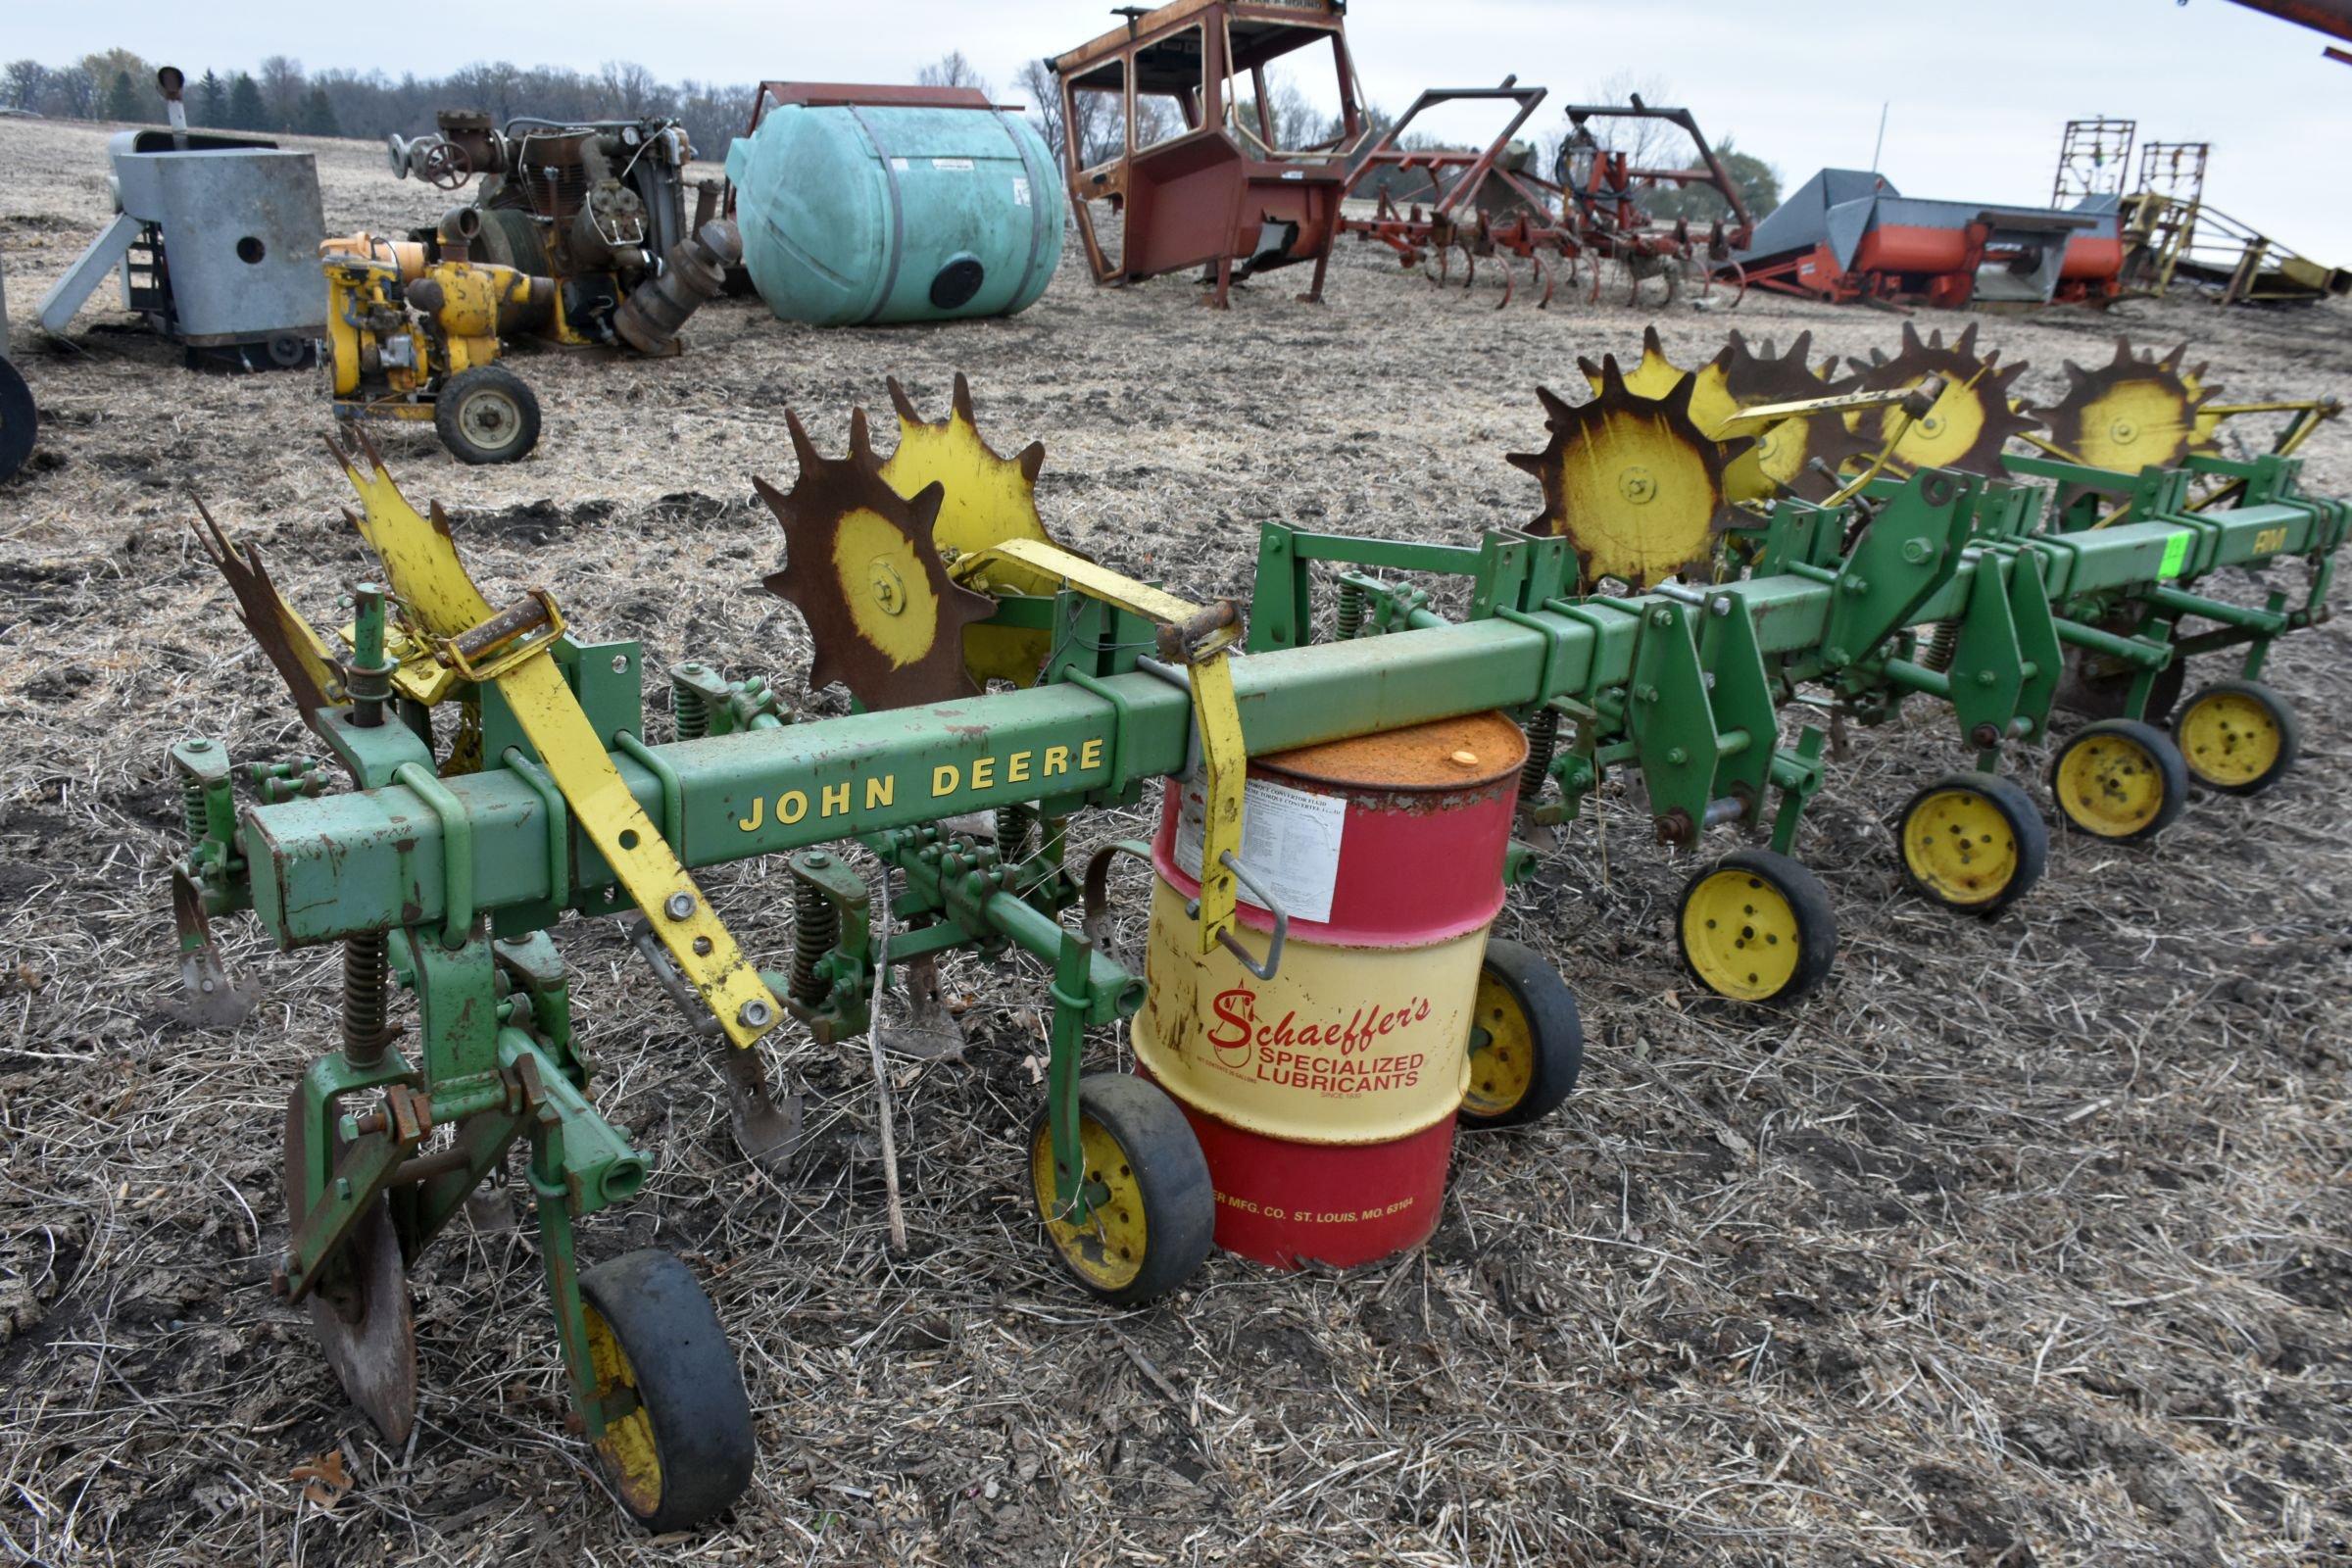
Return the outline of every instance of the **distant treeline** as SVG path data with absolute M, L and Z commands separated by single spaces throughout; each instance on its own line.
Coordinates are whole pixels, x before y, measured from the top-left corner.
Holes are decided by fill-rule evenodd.
M 273 55 L 249 72 L 176 61 L 188 79 L 183 97 L 191 125 L 227 130 L 380 139 L 391 132 L 414 136 L 431 130 L 439 108 L 486 110 L 499 122 L 522 114 L 570 121 L 664 116 L 681 121 L 702 157 L 719 159 L 748 121 L 755 86 L 695 81 L 662 84 L 644 66 L 610 62 L 595 74 L 552 67 L 520 68 L 506 62 L 474 64 L 437 78 L 337 69 L 307 73 L 299 60 Z M 154 79 L 157 64 L 117 48 L 61 67 L 19 59 L 0 72 L 0 104 L 55 118 L 161 123 L 168 118 Z
M 189 123 L 206 128 L 374 139 L 431 131 L 438 109 L 486 110 L 497 123 L 525 115 L 569 122 L 661 116 L 680 121 L 701 157 L 718 162 L 749 121 L 755 85 L 687 80 L 667 85 L 634 63 L 608 62 L 596 72 L 481 62 L 434 78 L 337 69 L 309 74 L 298 60 L 271 55 L 253 70 L 220 71 L 180 62 Z M 163 122 L 167 117 L 149 61 L 116 48 L 59 68 L 21 58 L 0 73 L 0 104 L 51 117 L 133 122 Z M 1089 165 L 1115 155 L 1127 136 L 1116 94 L 1080 94 L 1075 125 L 1065 125 L 1059 85 L 1041 61 L 1030 60 L 1012 85 L 1056 160 L 1073 130 Z M 1339 137 L 1343 126 L 1307 99 L 1295 80 L 1280 71 L 1270 74 L 1268 141 L 1284 146 L 1310 145 Z M 1630 152 L 1637 167 L 1680 167 L 1691 159 L 1688 144 L 1654 121 L 1596 122 L 1602 143 Z M 1717 148 L 1758 219 L 1778 205 L 1778 172 L 1725 135 Z M 1727 210 L 1713 190 L 1665 186 L 1644 194 L 1643 205 L 1656 217 L 1711 220 Z M 994 98 L 997 91 L 958 51 L 917 71 L 920 84 L 974 87 Z M 1147 145 L 1180 130 L 1171 101 L 1137 96 L 1137 141 Z M 1637 91 L 1650 102 L 1672 101 L 1662 83 L 1622 74 L 1602 84 L 1593 101 L 1624 102 Z M 1544 131 L 1531 127 L 1536 172 L 1549 175 L 1561 132 L 1557 125 Z M 1365 105 L 1365 120 L 1376 133 L 1393 122 L 1377 106 Z M 1409 134 L 1401 145 L 1422 150 L 1440 145 L 1431 137 Z M 1396 193 L 1403 200 L 1420 194 L 1407 180 Z M 1240 117 L 1254 127 L 1254 105 L 1245 105 Z

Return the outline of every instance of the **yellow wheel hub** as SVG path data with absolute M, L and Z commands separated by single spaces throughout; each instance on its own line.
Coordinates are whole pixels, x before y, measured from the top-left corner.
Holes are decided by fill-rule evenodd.
M 897 526 L 871 510 L 858 509 L 844 516 L 833 540 L 835 565 L 858 631 L 896 668 L 917 663 L 930 652 L 939 634 L 939 605 L 914 541 Z
M 662 1493 L 662 1475 L 649 1412 L 639 1403 L 616 1421 L 608 1419 L 605 1436 L 596 1443 L 597 1451 L 631 1511 L 641 1517 L 650 1517 L 660 1508 Z M 633 1396 L 637 1388 L 633 1366 L 609 1324 L 592 1303 L 582 1302 L 598 1400 L 608 1405 L 616 1392 L 626 1389 Z
M 2266 704 L 2242 692 L 2215 692 L 2197 699 L 2181 715 L 2179 734 L 2186 763 L 2201 780 L 2228 787 L 2242 787 L 2263 778 L 2278 762 L 2283 742 L 2278 719 Z
M 1492 974 L 1482 972 L 1475 997 L 1473 1045 L 1470 1055 L 1470 1082 L 1463 1108 L 1474 1116 L 1491 1119 L 1508 1113 L 1526 1098 L 1535 1077 L 1536 1048 L 1532 1026 L 1513 992 Z
M 1115 1292 L 1131 1285 L 1143 1269 L 1149 1238 L 1141 1188 L 1126 1153 L 1114 1136 L 1095 1118 L 1081 1114 L 1080 1143 L 1091 1211 L 1083 1225 L 1065 1218 L 1055 1197 L 1055 1176 L 1050 1126 L 1041 1124 L 1032 1143 L 1033 1197 L 1054 1246 L 1076 1272 L 1101 1291 Z
M 1903 821 L 1902 852 L 1911 874 L 1947 905 L 1968 906 L 1989 903 L 2007 889 L 2018 873 L 2020 859 L 2014 831 L 2008 819 L 1990 800 L 1976 791 L 1955 788 L 1936 791 L 1920 802 Z
M 2159 764 L 2143 746 L 2124 735 L 2101 733 L 2080 741 L 2067 750 L 2057 768 L 2057 802 L 2077 825 L 2104 837 L 2127 837 L 2144 828 L 2157 817 L 2164 806 L 2164 780 Z
M 1692 431 L 1646 406 L 1618 406 L 1582 424 L 1561 453 L 1560 494 L 1571 536 L 1588 561 L 1588 581 L 1611 575 L 1645 588 L 1711 553 L 1724 497 L 1704 453 L 1692 443 Z
M 1952 378 L 1925 416 L 1912 424 L 1895 448 L 1894 461 L 1908 469 L 1953 466 L 1968 457 L 1984 433 L 1987 420 L 1981 388 Z M 1888 409 L 1879 416 L 1882 441 L 1893 434 L 1902 416 L 1899 409 Z M 1916 387 L 1924 375 L 1905 384 Z
M 1740 1001 L 1764 1001 L 1776 995 L 1791 980 L 1800 959 L 1798 920 L 1791 904 L 1776 886 L 1750 870 L 1731 868 L 1709 874 L 1690 894 L 1682 911 L 1682 943 L 1695 972 L 1716 993 Z
M 2091 401 L 2082 415 L 2082 441 L 2076 455 L 2090 466 L 2132 472 L 2150 465 L 2162 466 L 2176 463 L 2186 453 L 2193 438 L 2194 417 L 2177 387 L 2146 378 L 2122 381 Z

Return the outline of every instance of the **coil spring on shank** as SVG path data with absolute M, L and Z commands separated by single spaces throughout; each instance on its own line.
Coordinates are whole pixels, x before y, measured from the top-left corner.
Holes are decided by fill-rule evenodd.
M 1519 797 L 1522 803 L 1532 803 L 1541 797 L 1556 750 L 1560 715 L 1556 710 L 1546 706 L 1538 710 L 1526 727 L 1528 755 L 1520 772 Z
M 1017 803 L 1000 808 L 996 814 L 996 847 L 1001 860 L 1008 864 L 1018 861 L 1026 856 L 1034 812 L 1032 808 L 1025 804 Z
M 386 936 L 381 932 L 349 937 L 344 942 L 342 1019 L 345 1056 L 355 1064 L 368 1065 L 380 1059 L 388 1040 L 388 956 Z
M 1955 620 L 1944 620 L 1935 624 L 1919 661 L 1924 668 L 1940 673 L 1948 670 L 1955 653 L 1960 624 Z
M 1352 640 L 1359 634 L 1363 616 L 1363 594 L 1359 584 L 1346 582 L 1341 585 L 1335 620 L 1336 634 L 1339 640 Z
M 707 696 L 699 689 L 681 682 L 673 684 L 673 712 L 676 735 L 679 740 L 703 739 L 710 733 L 710 711 Z
M 790 976 L 793 1001 L 811 1007 L 823 1004 L 828 987 L 816 970 L 820 957 L 837 944 L 840 931 L 839 910 L 823 894 L 805 882 L 795 882 L 795 922 Z
M 183 820 L 191 842 L 201 843 L 209 831 L 209 817 L 204 787 L 191 779 L 182 783 L 183 803 Z

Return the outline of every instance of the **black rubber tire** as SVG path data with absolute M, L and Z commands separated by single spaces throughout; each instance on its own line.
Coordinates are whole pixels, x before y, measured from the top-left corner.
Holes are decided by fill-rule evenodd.
M 1216 1212 L 1214 1190 L 1200 1144 L 1179 1105 L 1158 1086 L 1129 1074 L 1107 1073 L 1083 1077 L 1078 1088 L 1081 1115 L 1096 1122 L 1117 1143 L 1143 1205 L 1147 1241 L 1142 1264 L 1130 1281 L 1111 1289 L 1082 1273 L 1049 1233 L 1046 1245 L 1066 1272 L 1093 1296 L 1118 1306 L 1138 1306 L 1175 1290 L 1191 1278 L 1212 1250 Z M 1039 1205 L 1041 1227 L 1047 1223 L 1046 1195 L 1036 1189 L 1035 1166 L 1040 1139 L 1050 1141 L 1048 1104 L 1042 1104 L 1032 1122 L 1030 1140 L 1033 1201 Z
M 2298 761 L 2300 747 L 2300 724 L 2291 707 L 2274 689 L 2254 680 L 2232 679 L 2207 684 L 2175 710 L 2172 719 L 2172 730 L 2193 784 L 2221 793 L 2242 796 L 2258 795 L 2276 785 Z M 2279 743 L 2278 757 L 2261 775 L 2241 782 L 2225 782 L 2200 773 L 2183 730 L 2196 706 L 2209 697 L 2230 693 L 2256 701 L 2267 710 L 2277 727 Z
M 2069 737 L 2052 757 L 2048 785 L 2059 815 L 2070 828 L 2109 842 L 2141 842 L 2154 836 L 2178 818 L 2185 807 L 2189 784 L 2186 763 L 2170 736 L 2150 723 L 2128 718 L 2111 718 L 2087 724 Z M 2156 810 L 2148 820 L 2127 831 L 2111 833 L 2094 826 L 2069 808 L 2067 792 L 2061 787 L 2061 774 L 2070 756 L 2089 740 L 2111 734 L 2131 741 L 2153 761 L 2162 791 Z
M 2036 884 L 2046 868 L 2049 841 L 2047 820 L 2027 791 L 2011 779 L 1974 771 L 1958 771 L 1942 776 L 1920 789 L 1905 806 L 1896 823 L 1897 847 L 1904 882 L 1915 894 L 1945 908 L 1984 917 L 1993 916 L 2018 902 Z M 2011 832 L 2017 866 L 2008 883 L 1990 898 L 1969 903 L 1947 897 L 1917 875 L 1908 853 L 1909 826 L 1915 813 L 1935 796 L 1961 789 L 1979 795 L 1999 813 Z
M 30 457 L 37 434 L 37 411 L 28 386 L 10 361 L 0 357 L 0 482 L 12 477 Z
M 445 446 L 463 463 L 477 466 L 517 462 L 535 448 L 541 432 L 541 412 L 534 394 L 521 378 L 500 365 L 477 366 L 448 378 L 434 397 L 434 425 Z M 491 398 L 502 404 L 515 433 L 496 446 L 476 441 L 466 427 L 469 403 Z
M 1493 1093 L 1481 1095 L 1481 1051 L 1472 1049 L 1470 1092 L 1457 1117 L 1462 1126 L 1479 1129 L 1527 1126 L 1549 1114 L 1573 1093 L 1581 1073 L 1584 1043 L 1579 1009 L 1573 994 L 1553 966 L 1535 951 L 1511 940 L 1490 938 L 1482 962 L 1479 1011 L 1474 1027 L 1493 1031 L 1485 983 L 1491 980 L 1504 992 L 1526 1025 L 1531 1051 L 1530 1072 L 1517 1100 L 1498 1104 Z
M 735 1502 L 751 1482 L 756 1446 L 751 1410 L 739 1368 L 709 1298 L 686 1265 L 667 1251 L 645 1249 L 587 1269 L 579 1279 L 581 1296 L 610 1329 L 629 1362 L 642 1411 L 649 1418 L 660 1474 L 658 1497 L 634 1496 L 620 1485 L 611 1457 L 600 1446 L 597 1457 L 624 1510 L 656 1534 L 697 1528 L 716 1518 Z
M 1838 942 L 1838 926 L 1829 895 L 1817 877 L 1799 861 L 1768 849 L 1744 849 L 1734 852 L 1695 873 L 1686 884 L 1677 907 L 1676 934 L 1687 971 L 1712 993 L 1759 1006 L 1784 1006 L 1801 1000 L 1820 986 L 1833 967 Z M 1797 955 L 1786 979 L 1766 994 L 1745 997 L 1717 988 L 1692 956 L 1687 925 L 1694 898 L 1709 879 L 1723 872 L 1742 872 L 1775 891 L 1788 906 L 1793 918 Z

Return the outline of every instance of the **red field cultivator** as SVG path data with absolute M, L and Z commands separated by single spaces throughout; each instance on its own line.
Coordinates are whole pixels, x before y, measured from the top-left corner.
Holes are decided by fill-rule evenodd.
M 1636 94 L 1627 105 L 1575 105 L 1566 110 L 1571 127 L 1548 179 L 1535 171 L 1518 133 L 1546 95 L 1544 88 L 1518 86 L 1513 76 L 1494 88 L 1428 89 L 1350 168 L 1350 190 L 1374 186 L 1377 209 L 1370 218 L 1342 217 L 1341 231 L 1390 246 L 1407 268 L 1422 268 L 1439 284 L 1451 280 L 1453 252 L 1460 252 L 1462 287 L 1473 285 L 1480 259 L 1495 259 L 1505 277 L 1498 308 L 1509 303 L 1517 287 L 1510 258 L 1525 262 L 1542 288 L 1539 309 L 1550 304 L 1562 277 L 1587 283 L 1590 298 L 1597 300 L 1610 265 L 1629 281 L 1629 299 L 1638 302 L 1644 282 L 1662 276 L 1671 299 L 1702 255 L 1708 265 L 1694 270 L 1703 289 L 1717 265 L 1746 243 L 1752 226 L 1740 192 L 1688 110 L 1646 107 Z M 1428 148 L 1409 145 L 1412 125 L 1440 106 L 1484 100 L 1512 103 L 1518 110 L 1484 148 Z M 1680 127 L 1696 151 L 1695 166 L 1671 169 L 1638 167 L 1633 152 L 1605 145 L 1592 127 L 1593 120 L 1640 120 Z M 1658 220 L 1643 199 L 1651 191 L 1696 185 L 1716 191 L 1727 213 L 1695 237 L 1688 219 Z M 1425 180 L 1430 198 L 1399 209 L 1394 190 Z

